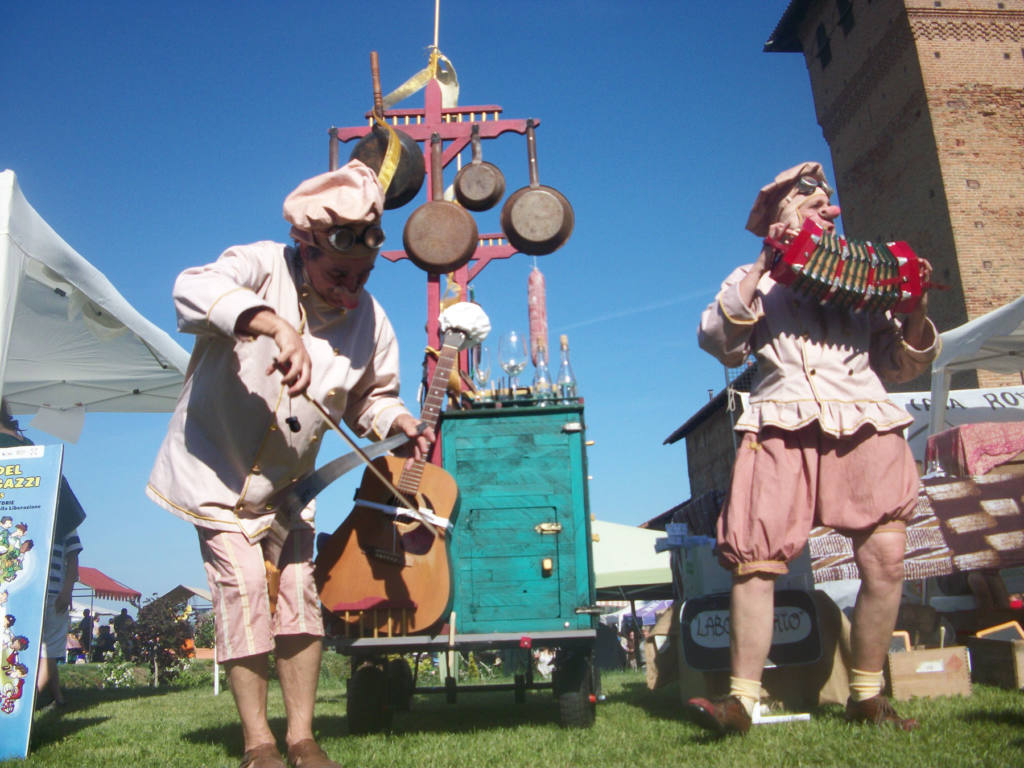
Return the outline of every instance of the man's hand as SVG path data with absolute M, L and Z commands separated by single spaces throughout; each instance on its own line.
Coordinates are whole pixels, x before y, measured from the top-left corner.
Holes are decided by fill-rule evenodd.
M 268 376 L 277 371 L 281 373 L 283 382 L 289 389 L 289 394 L 294 397 L 305 392 L 310 382 L 312 364 L 308 353 L 297 330 L 287 321 L 267 307 L 260 307 L 246 312 L 239 316 L 235 329 L 238 334 L 271 336 L 280 351 L 266 371 Z
M 922 286 L 922 293 L 920 301 L 913 311 L 906 317 L 903 330 L 904 340 L 911 346 L 917 349 L 927 349 L 934 341 L 934 335 L 927 321 L 928 290 L 927 285 L 930 281 L 933 269 L 930 263 L 924 259 L 919 259 L 919 273 Z
M 426 459 L 429 454 L 430 448 L 436 438 L 434 431 L 431 427 L 422 427 L 421 422 L 410 414 L 404 413 L 395 418 L 391 429 L 392 433 L 403 432 L 411 438 L 411 442 L 396 451 L 396 455 L 409 456 L 410 460 L 422 461 Z

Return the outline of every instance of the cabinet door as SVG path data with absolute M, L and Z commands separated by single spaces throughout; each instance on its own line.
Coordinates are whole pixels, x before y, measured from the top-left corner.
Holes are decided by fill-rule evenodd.
M 564 431 L 565 413 L 521 416 L 453 419 L 445 423 L 445 465 L 460 487 L 460 507 L 452 544 L 458 626 L 469 631 L 473 624 L 481 631 L 515 631 L 519 629 L 561 629 L 577 622 L 576 607 L 587 602 L 589 572 L 587 550 L 577 551 L 586 528 L 584 499 L 582 493 L 581 434 Z
M 561 598 L 559 545 L 562 535 L 541 533 L 536 530 L 541 525 L 558 525 L 558 510 L 552 506 L 498 506 L 470 508 L 460 520 L 460 555 L 456 568 L 456 581 L 462 592 L 462 617 L 481 622 L 532 619 L 557 619 L 561 614 Z

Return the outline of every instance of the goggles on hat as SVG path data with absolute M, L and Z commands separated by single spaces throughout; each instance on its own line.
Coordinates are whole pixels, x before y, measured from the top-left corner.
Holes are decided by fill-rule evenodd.
M 372 250 L 379 250 L 385 239 L 385 234 L 381 227 L 371 224 L 363 229 L 361 234 L 347 225 L 333 228 L 327 235 L 327 240 L 336 251 L 343 252 L 349 251 L 359 243 Z
M 812 193 L 817 189 L 821 189 L 830 199 L 834 191 L 832 187 L 827 182 L 808 175 L 806 175 L 799 178 L 797 182 L 797 190 L 801 193 L 807 195 Z

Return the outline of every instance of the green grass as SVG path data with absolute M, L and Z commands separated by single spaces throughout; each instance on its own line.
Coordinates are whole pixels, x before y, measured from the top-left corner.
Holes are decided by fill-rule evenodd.
M 390 733 L 354 737 L 348 735 L 344 682 L 338 674 L 326 675 L 319 688 L 315 728 L 322 745 L 333 758 L 347 766 L 428 767 L 581 766 L 698 766 L 708 768 L 719 766 L 856 766 L 921 768 L 933 766 L 1024 766 L 1024 694 L 978 685 L 971 697 L 899 702 L 899 713 L 922 720 L 922 728 L 914 733 L 845 724 L 840 706 L 821 707 L 808 723 L 755 726 L 747 737 L 714 741 L 682 717 L 677 686 L 649 692 L 640 671 L 604 674 L 605 701 L 598 705 L 596 724 L 589 730 L 565 730 L 558 725 L 558 708 L 549 691 L 529 691 L 524 704 L 515 704 L 512 692 L 462 693 L 452 706 L 440 695 L 416 695 L 411 711 L 396 713 Z M 0 766 L 32 768 L 209 767 L 237 767 L 242 749 L 236 713 L 228 691 L 214 698 L 210 687 L 170 690 L 97 688 L 97 675 L 87 666 L 64 675 L 69 704 L 62 712 L 48 708 L 36 714 L 29 759 L 0 762 Z M 269 709 L 272 727 L 282 742 L 286 723 L 277 685 L 272 686 Z

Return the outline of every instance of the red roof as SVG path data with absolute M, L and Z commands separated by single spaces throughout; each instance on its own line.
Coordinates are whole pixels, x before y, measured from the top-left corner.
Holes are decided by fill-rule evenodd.
M 141 593 L 116 581 L 97 569 L 88 567 L 80 566 L 79 571 L 78 582 L 91 588 L 98 599 L 125 600 L 136 604 L 141 599 Z

